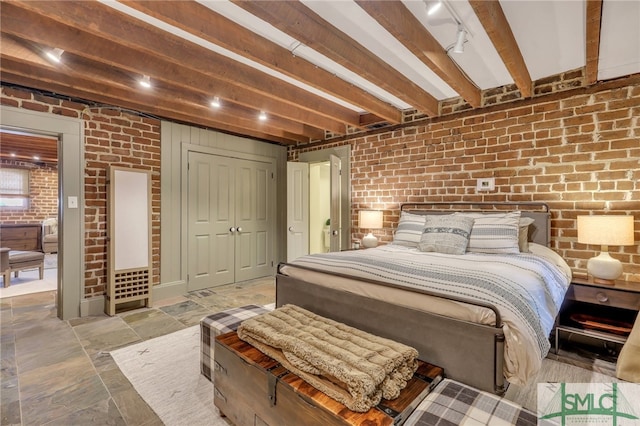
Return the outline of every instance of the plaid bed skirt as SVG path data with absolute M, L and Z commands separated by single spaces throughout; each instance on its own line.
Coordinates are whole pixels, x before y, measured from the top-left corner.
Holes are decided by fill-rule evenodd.
M 214 346 L 214 339 L 219 335 L 236 330 L 242 321 L 267 312 L 274 308 L 268 306 L 249 305 L 231 309 L 212 314 L 200 320 L 201 341 L 201 373 L 208 379 L 212 381 L 211 369 L 214 358 L 213 350 Z
M 403 426 L 443 426 L 466 425 L 512 425 L 533 426 L 537 425 L 537 418 L 535 414 L 515 403 L 487 392 L 481 391 L 450 379 L 445 379 L 428 395 L 405 422 Z

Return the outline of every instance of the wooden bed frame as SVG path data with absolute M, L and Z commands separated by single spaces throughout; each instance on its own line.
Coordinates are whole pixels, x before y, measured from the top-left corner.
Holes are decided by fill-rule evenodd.
M 276 276 L 276 306 L 294 304 L 326 317 L 342 322 L 365 331 L 398 341 L 416 348 L 422 360 L 444 368 L 446 377 L 459 381 L 479 389 L 501 395 L 507 390 L 508 384 L 503 374 L 504 356 L 504 336 L 500 315 L 494 306 L 463 298 L 446 298 L 492 309 L 496 313 L 496 326 L 479 324 L 420 311 L 414 309 L 340 290 L 331 289 L 288 276 L 280 271 L 284 264 L 279 264 Z M 494 213 L 520 209 L 523 217 L 532 217 L 535 221 L 530 227 L 529 241 L 548 246 L 550 242 L 550 215 L 548 206 L 544 203 L 527 202 L 523 203 L 416 203 L 401 205 L 401 210 L 422 214 L 448 214 L 456 211 Z M 362 281 L 377 283 L 371 279 Z M 320 271 L 329 275 L 341 276 Z M 290 265 L 297 268 L 301 266 Z

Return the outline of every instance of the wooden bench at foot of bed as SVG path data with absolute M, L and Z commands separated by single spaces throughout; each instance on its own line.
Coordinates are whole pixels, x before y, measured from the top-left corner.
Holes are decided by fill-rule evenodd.
M 249 344 L 239 339 L 235 331 L 218 336 L 215 340 L 214 389 L 214 405 L 237 426 L 262 425 L 294 425 L 317 426 L 340 425 L 401 425 L 418 405 L 443 378 L 444 372 L 442 368 L 420 361 L 417 372 L 401 392 L 399 397 L 393 400 L 382 400 L 380 404 L 364 413 L 353 412 L 313 387 L 278 363 Z

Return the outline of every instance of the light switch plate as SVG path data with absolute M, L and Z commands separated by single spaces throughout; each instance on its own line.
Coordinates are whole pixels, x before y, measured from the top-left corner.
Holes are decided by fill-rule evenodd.
M 68 199 L 68 208 L 78 208 L 78 200 L 76 196 L 69 196 Z

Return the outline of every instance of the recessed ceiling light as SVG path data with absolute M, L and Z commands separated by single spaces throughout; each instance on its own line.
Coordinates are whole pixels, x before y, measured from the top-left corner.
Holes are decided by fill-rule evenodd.
M 150 88 L 151 86 L 150 76 L 146 75 L 143 75 L 139 82 L 140 85 L 145 88 Z
M 261 111 L 258 117 L 260 121 L 265 121 L 267 118 L 267 114 L 263 111 Z
M 12 157 L 16 157 L 16 153 L 14 152 L 13 152 L 9 155 Z
M 211 102 L 211 106 L 215 108 L 220 108 L 221 106 L 221 102 L 219 97 L 217 96 L 215 96 L 213 100 Z
M 46 54 L 49 59 L 56 63 L 60 63 L 61 61 L 61 57 L 64 52 L 64 50 L 59 48 L 54 48 L 54 49 L 47 51 Z
M 33 159 L 37 161 L 41 159 L 40 158 L 38 155 L 34 155 L 33 158 Z

